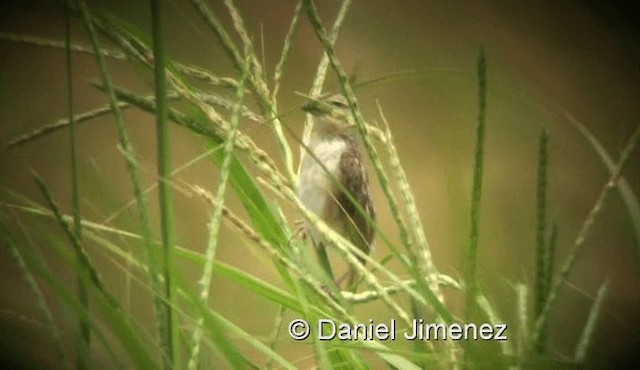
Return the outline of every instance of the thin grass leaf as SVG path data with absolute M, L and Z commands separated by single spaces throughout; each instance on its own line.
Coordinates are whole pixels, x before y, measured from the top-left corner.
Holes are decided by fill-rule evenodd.
M 118 301 L 106 288 L 106 287 L 82 246 L 69 226 L 65 221 L 57 205 L 43 181 L 34 173 L 33 175 L 35 180 L 46 200 L 54 217 L 61 226 L 65 234 L 70 240 L 75 252 L 76 257 L 76 261 L 70 261 L 69 265 L 77 265 L 77 275 L 82 279 L 84 284 L 86 284 L 85 280 L 90 281 L 100 294 L 94 296 L 94 301 L 97 302 L 98 307 L 105 316 L 134 361 L 140 366 L 146 366 L 143 368 L 155 368 L 149 354 L 133 327 L 134 325 L 128 315 L 123 315 L 123 311 Z M 88 312 L 83 306 L 81 310 L 86 313 L 79 318 L 89 324 Z M 47 281 L 55 286 L 59 285 L 55 278 L 51 278 Z M 47 273 L 43 270 L 40 270 L 41 273 Z
M 116 368 L 123 368 L 122 358 L 113 351 L 113 344 L 108 341 L 102 328 L 95 321 L 92 315 L 64 285 L 54 276 L 50 272 L 41 261 L 33 261 L 38 258 L 34 256 L 24 256 L 25 261 L 39 277 L 41 277 L 44 281 L 52 290 L 57 298 L 68 307 L 78 316 L 79 320 L 83 320 L 88 323 L 92 332 L 97 340 L 105 349 L 113 361 Z M 143 364 L 147 365 L 151 362 L 147 362 L 140 356 L 136 356 L 139 360 L 139 364 Z M 83 273 L 78 269 L 78 275 Z M 138 360 L 134 359 L 136 363 Z
M 235 337 L 245 342 L 253 348 L 263 354 L 274 359 L 275 362 L 286 369 L 296 369 L 294 366 L 253 336 L 242 329 L 218 313 L 212 310 L 205 305 L 194 294 L 182 289 L 178 293 L 192 305 L 204 319 L 204 325 L 209 329 L 205 331 L 208 335 L 209 339 L 215 343 L 217 348 L 221 350 L 225 358 L 229 363 L 234 365 L 233 368 L 246 368 L 245 357 L 241 355 L 236 347 L 232 346 L 230 341 L 226 340 L 227 335 L 223 333 L 231 333 Z
M 275 351 L 276 344 L 280 335 L 281 329 L 283 324 L 284 316 L 286 312 L 286 308 L 284 306 L 280 306 L 274 322 L 272 333 L 271 332 L 269 343 L 269 348 L 273 351 Z M 273 367 L 273 358 L 269 357 L 264 365 L 264 369 L 269 370 Z
M 4 224 L 0 222 L 0 239 L 4 244 L 8 246 L 18 266 L 22 276 L 26 282 L 35 297 L 36 305 L 44 318 L 47 328 L 51 336 L 56 353 L 60 362 L 65 369 L 72 369 L 68 357 L 65 352 L 60 331 L 54 319 L 48 303 L 47 303 L 43 293 L 26 263 L 24 258 L 10 232 L 6 228 Z
M 536 213 L 537 217 L 536 238 L 536 273 L 535 296 L 535 314 L 537 318 L 540 314 L 545 300 L 547 296 L 547 291 L 546 282 L 549 280 L 546 274 L 548 270 L 549 259 L 548 254 L 548 247 L 545 241 L 546 235 L 546 221 L 547 196 L 546 198 L 547 186 L 548 158 L 548 144 L 549 136 L 544 129 L 539 140 L 538 167 L 537 194 L 536 198 L 537 202 Z
M 594 205 L 581 227 L 575 239 L 571 250 L 561 266 L 559 277 L 555 279 L 548 296 L 541 314 L 538 318 L 535 324 L 534 335 L 534 344 L 539 346 L 539 342 L 546 336 L 547 324 L 551 310 L 554 305 L 565 282 L 568 278 L 576 261 L 576 258 L 584 243 L 593 224 L 603 208 L 610 193 L 616 186 L 621 177 L 623 168 L 627 163 L 640 138 L 640 124 L 628 141 L 620 156 L 608 181 L 602 188 Z
M 72 62 L 70 24 L 70 19 L 69 9 L 65 7 L 64 15 L 65 31 L 65 51 L 67 95 L 67 105 L 69 125 L 70 156 L 72 204 L 73 224 L 73 232 L 78 240 L 82 241 L 82 232 L 80 208 L 80 203 L 77 158 L 76 150 L 75 129 L 73 103 Z M 79 324 L 82 342 L 78 347 L 77 365 L 79 369 L 88 369 L 90 358 L 90 340 L 91 336 L 89 324 L 80 319 Z M 87 311 L 89 310 L 88 289 L 80 278 L 77 278 L 78 292 L 80 301 Z
M 56 220 L 60 225 L 63 231 L 71 243 L 73 247 L 79 262 L 80 263 L 85 266 L 93 284 L 104 294 L 109 294 L 104 284 L 97 271 L 93 266 L 87 254 L 76 235 L 64 219 L 57 204 L 53 198 L 49 190 L 40 177 L 34 172 L 31 173 L 45 199 Z
M 574 360 L 577 364 L 583 364 L 587 356 L 587 352 L 594 337 L 597 322 L 603 309 L 603 304 L 609 293 L 610 281 L 608 278 L 600 287 L 593 304 L 576 349 Z
M 95 29 L 85 2 L 80 0 L 78 4 L 82 19 L 91 41 L 96 56 L 96 60 L 103 80 L 108 98 L 118 129 L 118 140 L 124 154 L 127 170 L 129 174 L 138 206 L 138 216 L 148 260 L 149 273 L 154 289 L 154 309 L 159 328 L 160 338 L 171 338 L 171 330 L 166 324 L 164 313 L 170 310 L 169 306 L 160 299 L 162 295 L 162 285 L 159 276 L 159 266 L 155 250 L 151 241 L 151 231 L 146 202 L 142 189 L 139 173 L 135 161 L 135 154 L 130 142 L 128 136 L 117 101 L 111 79 L 107 69 Z

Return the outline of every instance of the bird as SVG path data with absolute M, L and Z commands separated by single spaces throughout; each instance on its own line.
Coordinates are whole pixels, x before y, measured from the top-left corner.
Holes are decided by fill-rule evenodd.
M 339 93 L 323 100 L 314 99 L 303 106 L 303 110 L 316 117 L 312 132 L 306 146 L 308 151 L 302 156 L 296 193 L 302 204 L 360 250 L 367 254 L 371 252 L 375 234 L 373 225 L 376 215 L 367 172 L 360 150 L 349 104 L 346 98 Z M 326 241 L 309 221 L 305 221 L 304 230 L 313 243 L 321 266 L 338 287 L 346 280 L 346 289 L 353 289 L 359 277 L 355 266 L 349 265 L 349 270 L 340 279 L 335 279 L 326 252 Z M 359 263 L 364 264 L 364 259 L 358 258 Z

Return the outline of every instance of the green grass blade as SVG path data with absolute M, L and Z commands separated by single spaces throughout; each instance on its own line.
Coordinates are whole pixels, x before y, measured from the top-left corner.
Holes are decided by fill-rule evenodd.
M 176 290 L 173 251 L 175 243 L 175 230 L 173 204 L 171 188 L 171 173 L 170 150 L 168 119 L 168 108 L 165 71 L 165 60 L 163 28 L 163 0 L 150 0 L 151 12 L 153 48 L 155 100 L 156 104 L 157 163 L 158 182 L 160 213 L 160 223 L 163 255 L 162 262 L 162 268 L 164 280 L 164 296 L 165 300 L 163 316 L 165 330 L 161 339 L 167 360 L 165 364 L 165 369 L 176 368 L 181 368 L 180 343 L 180 337 L 178 329 L 178 319 L 174 307 L 176 303 L 175 294 Z
M 76 255 L 76 261 L 70 261 L 69 265 L 78 265 L 77 269 L 77 273 L 86 286 L 85 278 L 89 282 L 101 293 L 93 296 L 98 307 L 105 316 L 111 326 L 118 336 L 136 364 L 145 368 L 154 368 L 150 355 L 141 341 L 134 325 L 128 315 L 123 315 L 122 308 L 115 297 L 109 292 L 100 276 L 98 272 L 91 262 L 86 252 L 65 220 L 44 182 L 34 173 L 35 180 L 47 202 L 50 209 L 65 234 L 71 242 Z M 88 311 L 82 306 L 82 312 L 88 313 L 85 315 L 81 315 L 80 319 L 89 323 Z M 49 283 L 55 285 L 61 285 L 55 278 L 51 277 Z
M 63 347 L 62 337 L 59 329 L 54 319 L 53 315 L 42 291 L 24 258 L 13 237 L 9 231 L 1 221 L 0 224 L 0 240 L 9 247 L 23 277 L 27 283 L 35 298 L 37 307 L 42 314 L 47 327 L 50 333 L 54 348 L 61 363 L 65 369 L 71 369 L 71 365 Z M 84 324 L 85 320 L 79 320 Z M 83 305 L 85 311 L 87 307 Z
M 232 346 L 230 341 L 225 339 L 228 333 L 245 342 L 253 348 L 261 353 L 272 358 L 279 365 L 287 369 L 295 369 L 295 367 L 263 343 L 218 313 L 209 308 L 193 294 L 185 290 L 179 290 L 180 294 L 197 310 L 199 315 L 203 318 L 204 326 L 209 330 L 205 330 L 209 338 L 223 354 L 226 360 L 236 368 L 243 368 L 247 366 L 245 362 L 245 357 L 241 355 L 236 347 Z
M 142 189 L 140 177 L 135 161 L 135 154 L 127 133 L 111 80 L 106 65 L 92 20 L 85 2 L 81 0 L 78 4 L 82 19 L 91 41 L 96 56 L 96 60 L 103 80 L 108 98 L 117 126 L 119 143 L 123 150 L 127 169 L 129 174 L 138 206 L 138 216 L 148 260 L 149 273 L 154 289 L 154 308 L 161 338 L 170 338 L 170 329 L 166 325 L 163 313 L 171 309 L 160 298 L 162 294 L 162 284 L 159 277 L 159 266 L 156 252 L 151 241 L 151 231 L 146 201 Z
M 74 114 L 72 72 L 73 71 L 71 47 L 70 18 L 69 9 L 65 7 L 64 15 L 65 25 L 65 48 L 67 99 L 67 108 L 68 112 L 69 128 L 71 180 L 73 227 L 73 232 L 78 240 L 82 241 L 82 232 L 80 208 L 80 202 L 76 146 Z M 90 328 L 87 322 L 80 320 L 79 325 L 83 343 L 78 347 L 77 365 L 79 369 L 88 369 L 90 358 Z M 87 288 L 81 279 L 77 277 L 78 292 L 81 304 L 89 311 L 89 301 Z
M 477 61 L 477 68 L 479 107 L 476 131 L 476 140 L 474 169 L 470 213 L 470 239 L 468 247 L 464 256 L 463 266 L 465 267 L 465 282 L 467 286 L 467 294 L 465 300 L 465 315 L 468 320 L 472 320 L 473 314 L 473 307 L 477 290 L 477 271 L 478 235 L 480 212 L 484 158 L 485 128 L 487 84 L 486 75 L 486 62 L 483 48 L 480 50 Z
M 536 272 L 535 295 L 535 314 L 537 318 L 540 314 L 547 295 L 547 289 L 545 285 L 548 280 L 546 274 L 548 270 L 547 266 L 549 265 L 546 240 L 546 223 L 547 195 L 548 149 L 548 142 L 549 138 L 546 130 L 543 130 L 539 142 L 538 165 L 537 196 L 537 203 L 536 212 L 537 216 L 536 239 Z
M 599 287 L 597 294 L 585 325 L 582 334 L 578 343 L 574 357 L 574 361 L 578 364 L 583 364 L 586 358 L 588 349 L 594 337 L 597 322 L 603 309 L 603 304 L 609 293 L 610 284 L 608 279 Z

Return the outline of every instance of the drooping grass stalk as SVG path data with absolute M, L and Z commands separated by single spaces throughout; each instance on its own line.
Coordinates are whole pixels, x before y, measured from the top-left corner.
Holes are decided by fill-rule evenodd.
M 31 173 L 45 199 L 56 220 L 60 225 L 63 231 L 70 241 L 72 246 L 81 265 L 85 267 L 92 282 L 98 290 L 107 295 L 109 294 L 105 285 L 99 275 L 98 272 L 90 261 L 90 260 L 80 241 L 72 229 L 64 219 L 57 204 L 53 198 L 48 188 L 39 176 L 34 172 Z
M 636 255 L 640 261 L 640 202 L 626 179 L 622 176 L 617 185 L 618 192 L 619 192 L 628 214 L 634 235 L 636 247 Z M 608 152 L 595 136 L 591 133 L 589 129 L 568 112 L 563 111 L 564 118 L 579 131 L 587 141 L 605 165 L 611 174 L 615 169 L 615 163 Z
M 167 93 L 166 89 L 164 39 L 163 32 L 163 0 L 150 0 L 152 28 L 155 97 L 156 107 L 157 159 L 158 188 L 160 211 L 160 222 L 163 258 L 162 259 L 162 269 L 164 281 L 164 291 L 163 318 L 165 322 L 166 331 L 161 339 L 163 348 L 166 354 L 165 361 L 165 369 L 181 368 L 180 351 L 180 336 L 177 315 L 174 308 L 177 303 L 173 251 L 175 243 L 175 231 L 173 205 L 171 186 L 171 171 L 168 111 Z
M 543 309 L 535 324 L 534 335 L 534 345 L 538 345 L 546 335 L 547 325 L 551 310 L 554 305 L 565 282 L 568 278 L 576 261 L 576 258 L 583 245 L 590 230 L 597 217 L 601 212 L 612 189 L 615 188 L 622 174 L 622 170 L 628 161 L 640 138 L 640 124 L 630 138 L 627 144 L 621 153 L 620 157 L 614 168 L 608 181 L 602 188 L 594 205 L 581 227 L 573 243 L 573 247 L 561 266 L 559 275 L 551 287 Z
M 4 245 L 8 246 L 12 254 L 15 259 L 19 269 L 29 288 L 35 297 L 36 305 L 43 316 L 47 327 L 50 333 L 56 353 L 65 369 L 72 369 L 68 357 L 65 353 L 61 333 L 53 317 L 53 315 L 43 293 L 26 263 L 16 243 L 8 229 L 6 229 L 4 224 L 0 221 L 0 239 Z
M 547 189 L 548 149 L 548 141 L 549 137 L 545 129 L 542 131 L 539 142 L 538 165 L 537 194 L 537 202 L 536 213 L 537 217 L 536 238 L 536 273 L 535 296 L 535 317 L 539 316 L 542 310 L 547 294 L 546 282 L 548 281 L 546 274 L 548 270 L 549 259 L 548 252 L 548 247 L 546 243 L 546 217 L 547 199 L 546 195 Z M 537 349 L 542 351 L 542 348 Z
M 478 234 L 480 214 L 484 157 L 485 128 L 486 110 L 487 83 L 486 74 L 486 62 L 483 48 L 480 49 L 477 61 L 478 93 L 479 101 L 479 107 L 476 130 L 476 140 L 474 169 L 470 213 L 470 238 L 468 247 L 464 256 L 463 264 L 464 268 L 465 283 L 467 287 L 467 293 L 465 299 L 465 316 L 467 320 L 473 320 L 473 307 L 475 303 L 475 296 L 477 293 L 477 274 Z
M 196 80 L 202 81 L 213 86 L 217 86 L 227 88 L 237 88 L 238 82 L 231 78 L 217 76 L 210 72 L 199 67 L 180 63 L 176 63 L 175 67 L 179 72 Z M 0 39 L 5 40 L 32 45 L 57 49 L 65 49 L 65 43 L 54 40 L 51 40 L 39 37 L 17 34 L 0 32 Z M 125 61 L 133 61 L 127 54 L 117 50 L 101 48 L 101 51 L 104 57 Z M 95 55 L 95 49 L 76 44 L 70 44 L 71 51 L 82 53 L 91 54 Z
M 60 119 L 53 123 L 42 126 L 30 132 L 21 135 L 12 139 L 2 147 L 2 151 L 6 151 L 30 142 L 62 129 L 69 127 L 71 120 L 76 124 L 87 122 L 94 118 L 109 114 L 113 111 L 110 106 L 106 106 L 82 113 L 74 115 L 72 119 L 66 118 Z M 119 102 L 117 106 L 121 109 L 131 108 L 130 104 L 123 102 Z
M 208 305 L 212 279 L 213 268 L 217 247 L 218 235 L 227 185 L 229 177 L 240 117 L 240 113 L 244 97 L 244 83 L 249 73 L 249 64 L 247 63 L 238 89 L 236 93 L 236 103 L 231 113 L 230 122 L 230 131 L 223 148 L 223 158 L 220 170 L 220 179 L 208 225 L 208 240 L 205 254 L 206 258 L 206 263 L 199 284 L 201 289 L 199 297 L 204 305 Z M 202 326 L 203 317 L 197 320 L 197 326 L 193 333 L 191 344 L 190 357 L 188 364 L 189 369 L 198 369 L 200 350 L 200 344 L 203 335 Z
M 574 361 L 578 364 L 583 364 L 587 354 L 587 351 L 594 337 L 597 322 L 602 311 L 604 302 L 609 293 L 610 282 L 608 278 L 599 288 L 595 299 L 577 346 L 574 357 Z
M 82 18 L 90 38 L 96 56 L 96 60 L 103 80 L 110 105 L 117 125 L 119 142 L 124 154 L 127 170 L 129 174 L 138 206 L 138 216 L 148 261 L 149 273 L 154 291 L 154 309 L 159 327 L 160 338 L 166 343 L 170 341 L 171 333 L 163 313 L 168 311 L 167 303 L 162 300 L 162 285 L 159 273 L 157 255 L 151 239 L 151 231 L 146 202 L 142 189 L 140 177 L 135 161 L 135 154 L 130 142 L 128 136 L 114 90 L 101 49 L 96 32 L 86 5 L 83 0 L 79 0 L 78 5 Z
M 71 51 L 70 12 L 67 6 L 65 6 L 64 16 L 65 30 L 65 50 L 66 72 L 67 98 L 67 108 L 69 124 L 70 158 L 73 226 L 73 232 L 78 240 L 82 242 L 82 232 L 80 206 L 78 172 L 76 148 L 75 129 L 73 102 L 72 55 Z M 91 336 L 89 323 L 79 318 L 79 326 L 82 343 L 78 346 L 77 353 L 77 365 L 78 369 L 88 369 L 90 358 L 90 340 Z M 89 311 L 89 300 L 87 287 L 79 276 L 76 280 L 78 287 L 79 300 L 86 310 Z

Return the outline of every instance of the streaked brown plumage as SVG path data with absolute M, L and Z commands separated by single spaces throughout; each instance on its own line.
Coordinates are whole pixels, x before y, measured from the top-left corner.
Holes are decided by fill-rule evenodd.
M 302 202 L 325 221 L 331 227 L 365 253 L 370 253 L 374 237 L 374 229 L 368 220 L 357 208 L 344 191 L 348 192 L 356 203 L 368 214 L 371 220 L 375 220 L 375 213 L 370 191 L 368 177 L 358 146 L 353 128 L 349 121 L 350 113 L 345 99 L 341 96 L 334 96 L 326 101 L 325 109 L 318 109 L 313 106 L 304 109 L 318 116 L 308 146 L 313 155 L 307 154 L 303 157 L 297 193 Z M 324 240 L 308 222 L 305 227 L 315 246 L 322 263 L 322 254 L 327 258 L 324 249 Z M 347 287 L 351 287 L 356 279 L 355 269 L 351 267 L 347 277 Z M 325 266 L 326 271 L 331 274 L 329 266 Z M 336 181 L 343 185 L 343 192 Z M 326 171 L 318 162 L 322 162 Z M 338 279 L 338 283 L 343 279 Z

